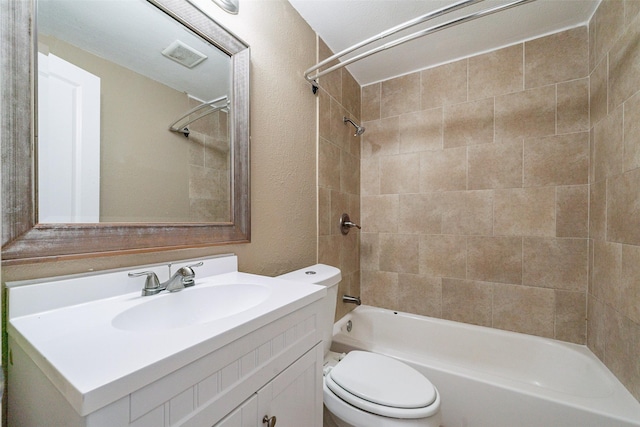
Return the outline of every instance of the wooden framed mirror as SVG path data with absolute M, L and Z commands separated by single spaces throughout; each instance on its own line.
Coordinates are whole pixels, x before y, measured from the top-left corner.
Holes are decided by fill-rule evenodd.
M 35 43 L 36 2 L 2 2 L 2 93 L 0 98 L 2 115 L 1 144 L 2 154 L 2 263 L 7 264 L 195 247 L 250 241 L 249 149 L 249 72 L 250 51 L 248 46 L 185 0 L 130 0 L 144 3 L 146 7 L 180 25 L 183 38 L 197 36 L 229 57 L 230 76 L 227 115 L 229 147 L 228 162 L 228 203 L 222 210 L 228 212 L 223 217 L 209 221 L 200 217 L 186 217 L 176 220 L 171 216 L 141 214 L 129 216 L 106 215 L 103 208 L 98 215 L 107 221 L 88 222 L 81 219 L 75 222 L 39 222 L 39 207 L 38 164 L 45 163 L 38 152 L 39 132 L 38 126 L 37 53 L 43 48 Z M 179 203 L 170 198 L 168 193 L 193 192 L 187 184 L 179 192 L 162 184 L 158 196 L 151 199 L 172 206 Z M 140 197 L 133 192 L 127 195 L 127 180 L 115 187 L 124 193 L 124 205 L 136 203 Z M 181 145 L 187 136 L 173 134 L 168 136 Z M 170 134 L 169 123 L 158 119 L 163 132 Z M 133 160 L 142 167 L 147 159 L 144 155 Z M 100 169 L 114 170 L 115 164 L 101 164 Z M 107 208 L 116 205 L 111 199 L 105 199 Z M 132 187 L 139 179 L 129 178 Z M 138 192 L 146 195 L 149 191 L 143 189 Z M 153 178 L 147 180 L 157 182 L 161 179 Z M 199 99 L 212 95 L 200 95 Z

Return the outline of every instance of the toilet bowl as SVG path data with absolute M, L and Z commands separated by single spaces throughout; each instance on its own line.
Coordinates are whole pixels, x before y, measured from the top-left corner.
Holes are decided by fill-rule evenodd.
M 347 354 L 338 354 L 330 351 L 338 289 L 342 274 L 338 268 L 320 264 L 278 276 L 283 279 L 299 281 L 326 286 L 328 291 L 320 321 L 320 325 L 323 331 L 324 361 L 323 396 L 324 403 L 335 423 L 340 427 L 439 427 L 441 422 L 440 407 L 440 397 L 436 388 L 419 372 L 398 360 L 379 354 L 361 351 L 353 351 Z

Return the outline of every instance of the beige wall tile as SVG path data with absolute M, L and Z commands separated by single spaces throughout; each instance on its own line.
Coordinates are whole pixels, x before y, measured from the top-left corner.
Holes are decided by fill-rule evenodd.
M 334 234 L 332 235 L 318 236 L 318 262 L 329 265 L 336 266 L 341 266 L 341 245 L 340 236 Z
M 595 41 L 596 37 L 595 24 L 595 14 L 589 22 L 589 69 L 592 73 L 598 59 L 596 53 Z
M 318 184 L 322 187 L 336 190 L 340 190 L 340 163 L 341 149 L 330 142 L 320 137 L 319 143 L 318 164 Z
M 479 190 L 475 191 L 467 191 L 449 192 L 443 193 L 442 200 L 442 233 L 446 234 L 467 235 L 491 235 L 493 228 L 493 192 L 489 190 Z
M 422 275 L 400 273 L 399 276 L 399 287 L 398 304 L 402 311 L 428 316 L 442 318 L 442 282 L 441 278 Z
M 404 194 L 400 195 L 400 206 L 399 210 L 400 224 L 400 229 L 404 232 L 422 234 L 437 234 L 441 233 L 442 227 L 442 213 L 443 209 L 442 204 L 443 193 L 435 192 L 430 193 L 416 194 Z
M 352 295 L 349 290 L 350 286 L 350 280 L 348 275 L 343 275 L 341 280 L 338 285 L 338 294 L 334 320 L 338 320 L 342 317 L 349 312 L 349 305 L 343 302 L 341 296 L 346 294 L 348 295 Z
M 605 240 L 606 236 L 606 181 L 601 181 L 590 185 L 590 200 L 589 208 L 590 212 L 589 217 L 589 232 L 592 239 Z
M 467 162 L 466 153 L 466 147 L 460 147 L 436 151 L 429 151 L 420 153 L 420 173 L 419 180 L 421 192 L 462 190 L 466 189 Z
M 590 77 L 590 120 L 592 126 L 600 122 L 607 115 L 608 101 L 608 62 L 606 58 L 597 64 Z
M 360 184 L 361 182 L 360 190 L 363 195 L 380 195 L 380 170 L 379 168 L 380 156 L 376 156 L 374 157 L 362 158 L 360 161 Z
M 615 375 L 636 398 L 640 400 L 640 363 L 638 363 L 638 354 L 640 354 L 640 326 L 621 314 L 612 309 L 608 308 L 606 314 L 605 326 L 606 334 L 606 346 L 604 362 Z
M 513 46 L 473 57 L 468 60 L 469 73 L 468 88 L 469 92 L 468 96 L 469 100 L 484 98 L 523 90 L 523 44 L 518 44 Z
M 640 91 L 637 94 L 627 100 L 624 105 L 624 170 L 628 171 L 632 169 L 640 167 Z
M 390 155 L 399 153 L 400 134 L 399 131 L 399 117 L 393 117 L 364 123 L 367 130 L 362 136 L 362 150 L 361 157 L 365 158 L 378 155 Z
M 618 244 L 595 240 L 594 245 L 593 285 L 592 290 L 594 296 L 606 303 L 612 304 L 614 301 L 619 300 L 619 290 L 621 286 L 622 262 L 622 245 Z
M 194 199 L 218 199 L 216 192 L 217 186 L 211 185 L 212 182 L 215 182 L 216 176 L 216 172 L 215 170 L 199 166 L 191 165 L 189 167 L 189 198 Z
M 346 69 L 342 69 L 342 104 L 353 119 L 360 121 L 361 111 L 361 90 L 359 85 L 352 75 Z
M 397 310 L 398 306 L 399 284 L 398 273 L 379 271 L 365 271 L 361 271 L 361 299 L 365 304 L 388 309 Z
M 470 145 L 489 143 L 493 142 L 494 136 L 494 98 L 486 98 L 479 100 L 451 105 L 444 107 L 444 134 L 443 147 L 447 148 Z
M 511 189 L 495 190 L 494 197 L 494 231 L 495 235 L 526 236 L 546 236 L 551 237 L 555 236 L 555 187 L 540 187 L 538 188 Z
M 606 311 L 604 303 L 596 299 L 592 294 L 588 296 L 587 310 L 588 314 L 587 319 L 587 345 L 589 348 L 599 359 L 604 360 L 606 340 L 605 321 Z
M 350 194 L 354 194 L 356 195 L 360 193 L 360 159 L 346 151 L 341 151 L 340 162 L 340 187 L 341 191 Z
M 589 267 L 588 265 L 589 270 L 588 275 L 588 290 L 589 298 L 593 294 L 594 290 L 593 284 L 594 268 L 594 245 L 595 239 L 589 239 L 589 250 L 588 259 Z
M 361 259 L 360 264 L 362 271 L 376 271 L 380 269 L 379 264 L 379 257 L 380 253 L 379 246 L 379 233 L 362 232 L 360 235 L 360 249 Z
M 361 218 L 363 230 L 370 232 L 382 232 L 393 233 L 398 232 L 399 206 L 399 195 L 363 196 L 361 198 Z
M 469 236 L 467 242 L 467 279 L 496 282 L 520 284 L 522 280 L 522 237 L 497 237 Z
M 352 231 L 347 236 L 341 235 L 341 259 L 340 270 L 346 275 L 353 273 L 351 272 L 359 271 L 360 267 L 359 258 L 360 258 L 359 247 L 359 234 Z
M 572 185 L 588 183 L 589 162 L 589 132 L 576 133 L 524 140 L 524 187 L 555 185 Z
M 640 304 L 637 303 L 640 301 L 640 246 L 622 245 L 622 252 L 621 292 L 622 297 L 621 312 L 626 316 L 636 323 L 640 325 Z
M 466 276 L 466 237 L 453 235 L 421 235 L 419 243 L 419 270 L 421 274 L 432 276 L 456 278 L 460 278 L 464 279 Z
M 562 186 L 556 187 L 556 237 L 581 237 L 585 238 L 589 237 L 589 185 L 579 185 L 577 186 Z
M 331 192 L 328 188 L 320 187 L 318 189 L 318 234 L 322 236 L 331 234 Z
M 349 115 L 345 108 L 334 99 L 331 100 L 330 128 L 330 132 L 328 140 L 343 150 L 350 151 L 350 144 L 353 133 L 352 134 L 353 129 L 350 124 L 344 122 L 343 118 Z
M 361 121 L 371 121 L 380 119 L 380 109 L 381 87 L 381 82 L 362 87 Z
M 420 175 L 420 153 L 410 153 L 392 156 L 384 156 L 380 158 L 380 174 L 381 178 L 380 185 L 380 191 L 383 194 L 418 193 L 420 185 L 419 179 Z
M 421 71 L 421 100 L 422 109 L 425 109 L 463 102 L 467 100 L 467 59 Z
M 617 41 L 609 53 L 609 112 L 616 108 L 639 90 L 640 86 L 640 49 L 637 48 L 640 43 L 640 25 L 630 25 L 627 32 Z
M 386 271 L 417 274 L 419 271 L 419 236 L 411 234 L 393 234 L 381 233 L 379 237 L 380 253 L 379 265 L 381 270 Z
M 331 96 L 339 102 L 342 102 L 342 69 L 335 72 L 327 74 L 318 80 L 322 90 L 326 91 Z M 319 39 L 318 49 L 319 59 L 323 60 L 333 55 L 331 50 L 322 39 Z M 336 60 L 327 65 L 331 66 L 336 64 L 340 61 Z
M 596 34 L 595 41 L 595 48 L 597 61 L 604 57 L 611 48 L 622 33 L 624 28 L 624 2 L 619 0 L 604 0 L 598 8 L 595 14 L 595 30 Z
M 640 14 L 640 0 L 625 0 L 625 26 L 631 25 L 633 20 Z
M 496 328 L 546 337 L 554 338 L 555 294 L 554 290 L 503 284 L 494 284 L 493 324 Z
M 492 311 L 493 289 L 492 283 L 444 278 L 442 280 L 442 318 L 451 320 L 484 326 L 491 326 L 492 322 Z
M 559 134 L 575 132 L 588 131 L 590 127 L 589 104 L 589 78 L 585 78 L 557 84 L 557 133 Z
M 440 150 L 443 146 L 443 128 L 442 119 L 443 113 L 442 108 L 436 108 L 412 113 L 400 115 L 400 153 Z
M 586 292 L 555 291 L 555 331 L 554 338 L 557 339 L 583 345 L 586 343 L 587 312 L 586 299 Z
M 590 133 L 589 141 L 590 153 L 589 176 L 589 182 L 594 184 L 595 180 L 595 168 L 594 164 L 595 154 L 595 129 L 592 127 L 589 133 Z
M 421 109 L 421 91 L 420 72 L 413 73 L 388 80 L 382 82 L 381 91 L 381 117 L 383 118 L 400 115 L 405 113 L 417 111 Z
M 496 97 L 495 102 L 495 135 L 496 141 L 511 140 L 518 138 L 525 138 L 546 136 L 555 134 L 556 102 L 556 95 L 555 84 L 538 88 Z
M 319 137 L 329 140 L 331 139 L 331 98 L 329 94 L 324 90 L 319 90 L 317 95 L 318 99 L 318 112 L 319 116 L 318 129 Z
M 351 208 L 350 199 L 349 195 L 339 190 L 331 190 L 331 234 L 338 235 L 342 236 L 341 231 L 339 224 L 340 219 L 343 213 L 349 213 L 353 215 L 350 208 Z M 359 220 L 355 215 L 352 219 L 357 222 Z
M 516 142 L 489 144 L 485 144 L 477 146 L 472 146 L 468 148 L 468 185 L 469 190 L 480 189 L 507 188 L 522 187 L 523 165 L 523 144 L 520 140 Z
M 588 261 L 588 239 L 529 238 L 531 237 L 523 237 L 523 268 L 522 285 L 573 291 L 587 292 Z
M 471 190 L 495 188 L 505 188 L 522 187 L 522 141 L 516 141 L 506 143 L 486 144 L 474 146 L 468 148 L 469 167 L 467 176 L 468 180 L 467 187 Z
M 633 171 L 627 172 L 620 176 L 614 178 L 607 181 L 607 239 L 616 242 L 640 245 L 640 169 L 634 169 Z
M 524 46 L 525 56 L 525 88 L 531 88 L 581 78 L 588 75 L 588 30 L 586 26 L 580 27 L 525 42 Z

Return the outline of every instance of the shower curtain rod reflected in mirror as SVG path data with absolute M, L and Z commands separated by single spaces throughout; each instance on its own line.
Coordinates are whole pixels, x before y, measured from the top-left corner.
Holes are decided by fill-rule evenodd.
M 453 4 L 425 14 L 382 32 L 375 36 L 358 43 L 322 61 L 305 71 L 304 77 L 312 86 L 313 94 L 317 93 L 318 86 L 317 79 L 325 75 L 372 55 L 427 35 L 467 22 L 527 3 L 532 2 L 536 0 L 518 0 L 466 15 L 413 33 L 356 55 L 348 59 L 323 70 L 318 71 L 328 64 L 360 48 L 416 25 L 447 14 L 485 0 L 462 0 Z
M 230 102 L 226 95 L 210 101 L 202 103 L 202 104 L 190 110 L 177 120 L 170 125 L 169 129 L 174 132 L 183 133 L 187 138 L 190 132 L 188 128 L 188 125 L 199 119 L 220 110 L 229 110 Z M 195 114 L 198 114 L 194 117 L 190 117 Z M 223 100 L 225 104 L 220 104 Z

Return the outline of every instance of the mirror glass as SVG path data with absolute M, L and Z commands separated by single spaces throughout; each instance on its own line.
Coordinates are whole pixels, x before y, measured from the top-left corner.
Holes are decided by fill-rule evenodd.
M 37 223 L 228 223 L 233 220 L 232 183 L 233 160 L 232 61 L 230 56 L 145 0 L 37 0 L 38 73 L 37 78 Z

